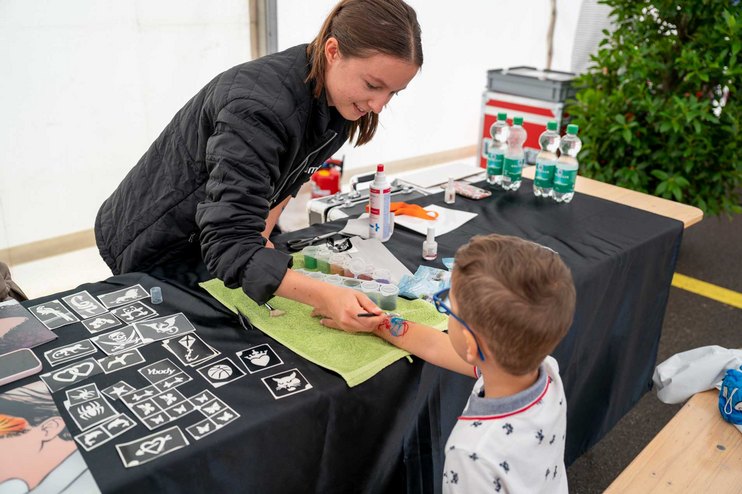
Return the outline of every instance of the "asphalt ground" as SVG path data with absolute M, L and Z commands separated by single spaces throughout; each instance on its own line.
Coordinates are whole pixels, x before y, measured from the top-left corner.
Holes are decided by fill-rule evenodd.
M 659 402 L 654 390 L 644 395 L 631 411 L 625 415 L 613 429 L 590 450 L 579 458 L 567 469 L 571 494 L 602 493 L 680 409 L 683 404 L 670 405 Z M 677 353 L 704 346 L 717 345 L 727 348 L 742 348 L 742 310 L 710 298 L 672 286 L 665 315 L 658 353 L 657 365 Z M 733 217 L 707 218 L 685 230 L 676 269 L 677 273 L 737 292 L 733 295 L 742 294 L 742 214 Z

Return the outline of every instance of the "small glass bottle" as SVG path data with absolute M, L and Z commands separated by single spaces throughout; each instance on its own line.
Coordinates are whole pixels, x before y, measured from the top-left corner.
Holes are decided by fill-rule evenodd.
M 161 288 L 158 286 L 154 286 L 156 287 L 152 287 L 150 291 L 151 301 L 152 304 L 160 304 L 163 302 L 163 298 Z
M 428 260 L 435 260 L 437 257 L 437 243 L 435 240 L 435 231 L 434 227 L 428 227 L 427 232 L 427 237 L 423 244 L 422 251 L 422 255 L 423 259 Z
M 451 204 L 455 203 L 455 199 L 456 195 L 454 181 L 453 177 L 449 177 L 447 185 L 445 189 L 444 196 L 444 202 L 447 204 Z

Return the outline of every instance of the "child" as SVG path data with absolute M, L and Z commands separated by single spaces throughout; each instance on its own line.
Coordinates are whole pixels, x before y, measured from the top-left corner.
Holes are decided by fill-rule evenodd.
M 566 334 L 572 322 L 576 296 L 570 271 L 554 251 L 518 238 L 491 234 L 473 238 L 456 253 L 451 289 L 437 293 L 433 300 L 439 311 L 449 315 L 448 335 L 426 326 L 390 318 L 375 331 L 379 336 L 433 364 L 467 375 L 475 374 L 478 378 L 468 402 L 447 442 L 443 479 L 443 492 L 522 492 L 567 493 L 567 478 L 563 461 L 566 425 L 566 401 L 557 363 L 549 354 Z

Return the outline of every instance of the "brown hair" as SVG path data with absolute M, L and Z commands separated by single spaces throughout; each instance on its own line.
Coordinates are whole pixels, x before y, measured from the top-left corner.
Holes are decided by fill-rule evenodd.
M 572 322 L 576 298 L 575 290 L 571 273 L 557 253 L 540 245 L 515 237 L 492 234 L 485 236 L 475 236 L 457 251 L 452 276 L 452 288 L 457 307 L 457 313 L 476 333 L 480 344 L 486 345 L 493 355 L 495 361 L 506 371 L 515 375 L 521 375 L 535 370 L 566 334 Z
M 307 52 L 311 60 L 311 67 L 307 80 L 315 83 L 314 96 L 319 97 L 324 89 L 326 62 L 324 55 L 324 45 L 331 36 L 337 39 L 340 52 L 345 56 L 363 58 L 379 53 L 388 55 L 422 66 L 423 58 L 421 39 L 421 31 L 415 11 L 402 0 L 342 0 L 334 8 L 325 21 L 318 35 L 308 46 Z M 378 114 L 369 112 L 361 118 L 350 123 L 349 136 L 351 141 L 358 132 L 355 146 L 363 145 L 372 139 L 378 126 Z

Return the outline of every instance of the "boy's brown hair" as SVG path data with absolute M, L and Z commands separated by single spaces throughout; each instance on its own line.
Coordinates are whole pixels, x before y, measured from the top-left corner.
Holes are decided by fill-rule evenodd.
M 452 276 L 452 289 L 457 307 L 457 313 L 476 334 L 481 345 L 486 345 L 497 363 L 506 371 L 515 375 L 521 375 L 535 370 L 566 334 L 572 322 L 575 305 L 576 295 L 571 272 L 556 252 L 531 242 L 515 237 L 492 234 L 474 237 L 457 251 Z
M 402 0 L 342 0 L 334 8 L 325 21 L 318 35 L 309 45 L 307 51 L 311 59 L 311 65 L 308 79 L 315 82 L 314 97 L 319 97 L 324 89 L 326 62 L 324 55 L 325 42 L 331 37 L 337 39 L 341 55 L 349 57 L 365 58 L 379 53 L 388 55 L 413 63 L 419 67 L 423 65 L 423 56 L 421 40 L 421 31 L 415 11 Z M 357 132 L 356 147 L 369 142 L 373 137 L 378 125 L 378 114 L 369 112 L 361 118 L 350 123 L 349 136 L 352 141 Z

